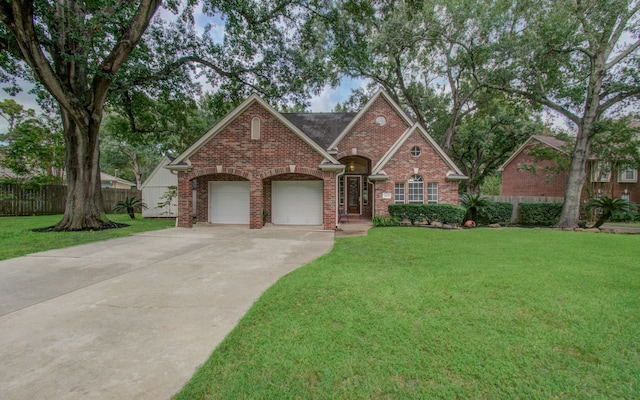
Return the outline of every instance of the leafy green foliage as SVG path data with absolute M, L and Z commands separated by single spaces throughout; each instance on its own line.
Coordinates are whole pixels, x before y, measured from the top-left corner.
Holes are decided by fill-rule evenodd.
M 394 217 L 378 216 L 374 216 L 372 219 L 373 226 L 376 227 L 383 227 L 394 226 L 398 224 L 398 219 Z
M 470 192 L 476 192 L 487 176 L 492 174 L 512 155 L 514 151 L 532 135 L 544 133 L 546 129 L 540 118 L 526 102 L 520 99 L 491 91 L 482 90 L 476 92 L 472 99 L 475 103 L 475 112 L 464 114 L 460 118 L 449 154 L 465 175 L 469 177 L 468 181 L 463 181 L 461 186 Z
M 605 2 L 601 0 L 587 0 L 578 2 L 567 0 L 529 0 L 509 3 L 495 19 L 491 45 L 487 47 L 486 58 L 477 63 L 473 75 L 483 85 L 518 95 L 532 102 L 555 111 L 572 122 L 577 128 L 575 145 L 572 150 L 564 205 L 559 225 L 563 227 L 575 227 L 578 223 L 580 207 L 580 196 L 585 181 L 586 165 L 594 138 L 598 136 L 600 121 L 613 112 L 625 112 L 628 105 L 640 98 L 640 38 L 631 32 L 638 31 L 640 10 L 637 1 L 617 0 Z
M 489 201 L 484 207 L 480 216 L 480 223 L 487 224 L 495 224 L 506 225 L 510 223 L 513 213 L 514 207 L 512 203 L 505 202 L 501 202 Z
M 464 218 L 466 219 L 470 219 L 474 221 L 478 221 L 478 216 L 484 212 L 484 208 L 489 204 L 489 200 L 485 198 L 480 194 L 468 193 L 468 192 L 460 196 L 460 205 L 465 208 L 466 212 Z
M 440 222 L 444 224 L 450 224 L 461 225 L 465 214 L 465 209 L 459 206 L 444 204 L 391 204 L 388 209 L 391 216 L 400 220 L 407 219 L 413 224 L 424 221 L 429 223 L 434 222 Z
M 63 132 L 58 122 L 51 116 L 45 114 L 37 115 L 30 109 L 26 110 L 19 104 L 9 98 L 0 103 L 0 114 L 8 121 L 8 130 L 6 134 L 0 136 L 0 165 L 9 169 L 18 177 L 11 180 L 15 183 L 53 184 L 62 184 L 64 168 L 64 139 Z
M 627 200 L 618 198 L 613 198 L 605 196 L 593 198 L 586 203 L 585 211 L 595 211 L 598 216 L 597 222 L 592 227 L 598 228 L 613 217 L 614 213 L 619 217 L 624 215 L 632 219 L 637 213 L 637 206 Z
M 178 194 L 177 190 L 177 186 L 171 185 L 167 187 L 167 191 L 160 197 L 160 201 L 157 203 L 156 208 L 161 209 L 166 207 L 170 207 L 173 202 L 173 200 L 177 198 Z M 170 213 L 170 211 L 162 211 L 161 215 Z
M 557 224 L 562 208 L 562 203 L 519 203 L 518 208 L 519 206 L 520 221 L 523 225 L 540 226 L 552 226 Z
M 495 174 L 486 176 L 483 182 L 480 187 L 480 193 L 484 195 L 491 196 L 491 195 L 495 196 L 499 196 L 501 194 L 502 178 L 502 174 Z
M 126 211 L 131 219 L 135 219 L 135 211 L 141 211 L 143 208 L 147 210 L 147 205 L 140 199 L 133 197 L 127 197 L 126 199 L 115 203 L 113 207 L 113 211 L 116 212 L 122 211 Z

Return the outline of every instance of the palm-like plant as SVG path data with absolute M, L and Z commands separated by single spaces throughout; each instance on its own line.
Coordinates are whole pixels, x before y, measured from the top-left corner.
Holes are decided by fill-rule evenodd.
M 478 214 L 482 212 L 487 205 L 489 204 L 489 200 L 483 197 L 479 194 L 468 193 L 464 193 L 460 198 L 460 204 L 467 210 L 467 214 L 465 215 L 465 219 L 470 219 L 474 221 L 477 221 Z
M 637 213 L 637 207 L 635 204 L 623 199 L 617 198 L 612 198 L 605 196 L 593 198 L 588 201 L 585 210 L 588 211 L 595 210 L 599 215 L 598 219 L 593 226 L 594 228 L 598 228 L 607 221 L 615 214 L 620 214 L 632 217 Z
M 135 219 L 135 210 L 147 209 L 146 204 L 140 199 L 133 197 L 129 197 L 124 200 L 118 202 L 114 204 L 113 209 L 114 212 L 126 210 L 131 219 Z

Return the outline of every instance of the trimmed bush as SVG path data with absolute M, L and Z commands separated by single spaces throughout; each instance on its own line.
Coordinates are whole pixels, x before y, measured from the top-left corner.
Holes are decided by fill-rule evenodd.
M 511 220 L 513 212 L 513 204 L 508 202 L 498 202 L 490 201 L 484 208 L 480 218 L 480 222 L 484 224 L 496 224 L 507 225 Z
M 406 218 L 410 221 L 412 225 L 418 222 L 440 222 L 444 224 L 450 224 L 461 225 L 465 214 L 465 209 L 459 206 L 447 204 L 393 204 L 388 207 L 389 212 L 392 216 L 401 220 Z
M 377 227 L 394 226 L 398 224 L 398 219 L 392 216 L 390 217 L 378 216 L 374 216 L 372 220 L 373 226 Z
M 557 224 L 562 208 L 562 203 L 519 203 L 520 217 L 520 221 L 523 225 L 546 226 L 551 226 Z

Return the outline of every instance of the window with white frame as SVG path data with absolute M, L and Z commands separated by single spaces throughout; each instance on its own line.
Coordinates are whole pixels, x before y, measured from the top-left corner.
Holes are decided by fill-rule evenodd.
M 609 182 L 611 175 L 611 169 L 609 163 L 597 161 L 592 164 L 591 173 L 591 182 Z
M 424 183 L 423 178 L 419 175 L 413 175 L 408 182 L 408 203 L 420 203 L 420 204 L 424 203 Z
M 394 197 L 394 203 L 397 204 L 404 204 L 405 202 L 405 183 L 403 182 L 396 182 L 395 184 Z
M 633 183 L 637 182 L 637 170 L 632 168 L 628 168 L 625 170 L 621 171 L 618 178 L 618 182 L 625 183 Z
M 626 201 L 629 202 L 630 202 L 630 194 L 628 193 L 622 193 L 621 195 L 621 199 Z M 626 208 L 628 212 L 630 209 L 630 204 L 627 204 Z
M 427 186 L 427 203 L 430 204 L 437 204 L 438 202 L 438 183 L 436 182 L 429 182 Z

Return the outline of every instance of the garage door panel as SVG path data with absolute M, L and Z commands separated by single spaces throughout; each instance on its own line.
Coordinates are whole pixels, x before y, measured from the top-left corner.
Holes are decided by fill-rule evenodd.
M 249 213 L 250 195 L 249 182 L 243 181 L 232 181 L 228 182 L 209 182 L 209 222 L 213 223 L 234 224 L 249 224 Z
M 272 220 L 275 225 L 322 225 L 323 213 L 323 181 L 275 181 L 272 185 L 272 201 L 273 213 Z

